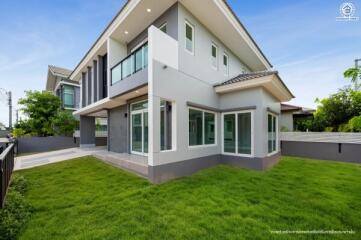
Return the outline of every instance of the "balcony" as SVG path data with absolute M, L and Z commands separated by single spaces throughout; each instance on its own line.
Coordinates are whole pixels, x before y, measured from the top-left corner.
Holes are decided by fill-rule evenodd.
M 147 42 L 141 46 L 134 51 L 129 55 L 113 67 L 111 69 L 111 84 L 112 86 L 122 80 L 129 77 L 134 74 L 146 68 L 148 64 L 148 42 Z

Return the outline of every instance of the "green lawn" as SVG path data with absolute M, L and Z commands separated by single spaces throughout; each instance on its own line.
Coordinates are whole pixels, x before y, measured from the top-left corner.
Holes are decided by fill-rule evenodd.
M 91 157 L 86 157 L 78 159 L 21 171 L 16 173 L 24 176 L 30 183 L 26 198 L 35 208 L 30 220 L 21 233 L 20 239 L 147 239 L 304 239 L 361 239 L 361 165 L 334 162 L 305 160 L 298 158 L 283 157 L 282 161 L 269 171 L 261 172 L 226 166 L 219 166 L 205 170 L 191 176 L 172 181 L 159 185 L 153 185 L 141 178 L 103 163 Z M 354 230 L 355 234 L 321 235 L 282 235 L 272 234 L 270 230 Z

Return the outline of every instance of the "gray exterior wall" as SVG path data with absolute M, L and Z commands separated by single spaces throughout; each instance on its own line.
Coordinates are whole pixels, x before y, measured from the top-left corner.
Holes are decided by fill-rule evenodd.
M 153 25 L 159 28 L 161 26 L 165 23 L 167 23 L 167 34 L 176 40 L 178 40 L 178 3 L 176 3 L 166 11 L 152 23 L 149 26 Z M 145 29 L 127 45 L 127 53 L 130 54 L 132 49 L 135 47 L 145 39 L 148 35 L 148 27 Z
M 286 155 L 291 156 L 317 159 L 324 160 L 331 160 L 345 162 L 361 163 L 361 144 L 343 143 L 321 142 L 312 142 L 290 141 L 282 141 L 282 155 Z
M 179 47 L 179 69 L 184 72 L 196 78 L 211 84 L 218 83 L 229 79 L 233 76 L 240 74 L 243 70 L 247 72 L 251 70 L 239 59 L 223 44 L 221 39 L 216 38 L 213 34 L 198 21 L 196 17 L 191 14 L 182 4 L 179 4 L 178 13 L 178 25 Z M 192 55 L 185 50 L 185 20 L 194 26 L 194 38 L 195 44 L 194 51 L 194 55 Z M 218 50 L 218 69 L 216 70 L 212 67 L 211 50 L 212 43 L 216 43 Z M 222 66 L 223 64 L 223 53 L 226 52 L 229 58 L 229 76 L 224 75 Z
M 95 118 L 93 117 L 84 116 L 80 116 L 80 147 L 88 147 L 95 146 Z
M 108 110 L 108 133 L 109 143 L 108 147 L 109 151 L 117 152 L 122 153 L 129 153 L 129 122 L 128 105 L 124 105 L 119 107 Z
M 285 130 L 289 131 L 293 131 L 294 130 L 293 121 L 293 113 L 291 112 L 282 112 L 280 118 L 280 129 L 285 128 Z

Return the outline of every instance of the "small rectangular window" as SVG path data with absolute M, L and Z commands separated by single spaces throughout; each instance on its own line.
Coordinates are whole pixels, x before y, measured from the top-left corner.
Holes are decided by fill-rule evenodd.
M 228 55 L 224 54 L 223 57 L 223 71 L 225 75 L 228 75 L 229 73 L 229 66 Z
M 170 150 L 172 149 L 172 102 L 164 100 L 160 100 L 160 139 L 161 151 Z
M 159 28 L 159 29 L 165 33 L 167 33 L 167 23 L 162 24 Z
M 268 153 L 272 153 L 277 151 L 277 117 L 272 114 L 268 114 Z
M 185 24 L 185 47 L 187 51 L 193 54 L 194 52 L 194 27 L 190 24 L 187 21 Z
M 212 44 L 211 49 L 212 62 L 212 66 L 217 69 L 218 65 L 217 52 L 217 46 L 214 44 Z

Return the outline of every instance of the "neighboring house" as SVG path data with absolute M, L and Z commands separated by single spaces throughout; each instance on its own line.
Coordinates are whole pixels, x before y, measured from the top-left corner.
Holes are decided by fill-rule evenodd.
M 280 126 L 281 131 L 297 131 L 297 125 L 296 123 L 297 119 L 302 119 L 307 118 L 312 116 L 315 111 L 314 109 L 307 108 L 288 104 L 281 103 L 281 111 Z
M 143 0 L 129 0 L 99 37 L 70 75 L 70 79 L 81 83 L 81 108 L 73 113 L 80 117 L 80 147 L 90 147 L 95 145 L 95 117 L 108 117 L 108 150 L 129 157 L 129 162 L 137 156 L 145 161 L 147 169 L 146 175 L 151 182 L 160 182 L 176 177 L 190 174 L 200 169 L 222 163 L 258 169 L 265 169 L 276 163 L 280 157 L 279 130 L 278 120 L 281 111 L 280 102 L 289 101 L 293 96 L 252 38 L 224 0 L 197 1 L 191 0 L 163 0 L 159 1 Z
M 46 90 L 52 92 L 56 95 L 61 99 L 62 107 L 67 110 L 74 111 L 79 108 L 80 98 L 80 85 L 78 81 L 73 81 L 69 79 L 69 75 L 70 75 L 72 71 L 64 68 L 49 65 L 48 70 L 46 86 Z
M 72 112 L 80 108 L 80 85 L 78 81 L 73 81 L 68 78 L 73 71 L 63 68 L 49 65 L 48 70 L 46 86 L 46 90 L 52 92 L 61 99 L 61 102 L 63 109 L 68 110 Z M 96 118 L 95 120 L 96 126 L 98 131 L 107 131 L 107 118 Z

